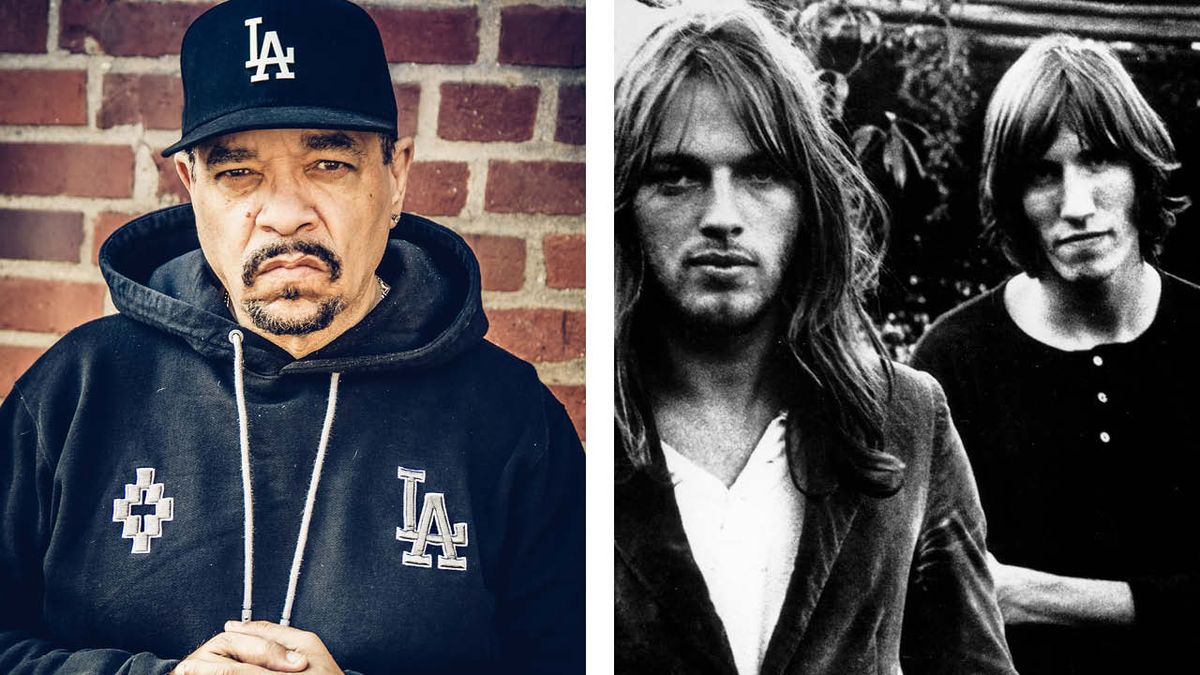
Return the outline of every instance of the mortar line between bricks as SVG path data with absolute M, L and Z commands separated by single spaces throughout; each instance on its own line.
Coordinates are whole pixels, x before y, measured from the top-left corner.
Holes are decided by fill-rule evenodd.
M 14 278 L 53 281 L 63 281 L 83 283 L 104 283 L 98 267 L 74 262 L 23 260 L 5 259 L 0 261 L 0 278 Z
M 535 294 L 528 294 L 518 291 L 514 292 L 502 291 L 482 291 L 482 297 L 485 310 L 540 309 L 548 309 L 583 312 L 585 308 L 584 289 L 544 289 Z
M 420 91 L 418 103 L 418 120 L 416 132 L 416 140 L 422 142 L 417 147 L 418 157 L 425 142 L 421 139 L 429 139 L 436 138 L 441 99 L 440 83 L 430 83 L 420 82 Z
M 0 345 L 11 347 L 21 347 L 50 348 L 61 336 L 57 334 L 14 330 L 0 329 Z
M 543 383 L 549 385 L 563 385 L 572 386 L 585 384 L 585 358 L 581 357 L 566 361 L 548 362 L 539 362 L 533 363 L 534 367 Z
M 83 232 L 83 238 L 80 245 L 79 256 L 78 260 L 80 264 L 85 265 L 89 267 L 98 269 L 98 267 L 92 263 L 92 253 L 95 243 L 95 224 L 101 211 L 93 208 L 89 208 L 81 211 L 83 216 L 82 222 Z
M 534 214 L 499 214 L 487 212 L 475 218 L 465 218 L 461 216 L 436 216 L 431 218 L 461 234 L 497 234 L 513 236 L 542 236 L 546 234 L 582 234 L 583 216 L 549 216 Z
M 536 112 L 533 140 L 545 143 L 556 143 L 555 138 L 559 105 L 559 95 L 560 87 L 555 80 L 548 78 L 539 80 L 537 84 L 541 93 Z
M 509 161 L 539 161 L 579 163 L 585 160 L 580 146 L 534 140 L 522 142 L 490 142 L 448 141 L 443 139 L 417 137 L 419 152 L 423 147 L 428 154 L 422 154 L 421 159 L 448 161 L 468 161 L 482 158 Z
M 543 242 L 544 236 L 526 236 L 526 265 L 525 290 L 532 288 L 546 288 L 546 268 Z
M 532 291 L 483 291 L 483 301 L 486 309 L 496 309 L 500 310 L 549 308 L 561 310 L 582 311 L 584 307 L 584 289 L 556 289 L 543 287 Z
M 95 128 L 95 119 L 91 119 L 91 126 L 79 126 L 0 125 L 0 142 L 29 143 L 83 143 L 97 145 L 130 145 L 138 140 L 137 127 L 133 125 L 122 125 L 106 129 Z M 90 71 L 92 66 L 89 66 L 89 79 L 87 93 L 89 108 L 93 106 Z M 97 84 L 95 107 L 97 113 L 102 99 L 100 85 Z M 172 132 L 162 132 L 163 138 L 168 138 Z M 146 140 L 153 142 L 152 137 Z M 95 116 L 90 109 L 89 114 Z
M 468 162 L 467 196 L 461 214 L 472 220 L 482 220 L 485 216 L 485 198 L 488 173 L 488 159 L 484 157 L 477 157 Z
M 87 120 L 88 130 L 98 130 L 98 115 L 103 102 L 103 90 L 104 70 L 102 62 L 97 59 L 93 59 L 88 62 L 86 84 Z
M 526 84 L 540 79 L 551 78 L 567 83 L 581 83 L 587 78 L 583 68 L 567 68 L 544 66 L 520 66 L 508 64 L 486 63 L 464 64 L 428 64 L 402 62 L 388 64 L 393 81 L 398 83 L 411 82 L 459 82 L 468 84 L 487 83 Z
M 137 74 L 171 74 L 178 75 L 178 56 L 160 57 L 119 57 L 103 54 L 94 55 L 61 52 L 52 54 L 22 54 L 8 53 L 0 54 L 0 69 L 84 69 L 88 63 L 103 60 L 110 65 L 111 72 Z
M 480 29 L 478 34 L 479 42 L 479 65 L 485 65 L 490 66 L 498 64 L 501 21 L 501 16 L 499 8 L 488 2 L 479 8 L 479 21 Z
M 91 59 L 87 55 L 77 54 L 22 54 L 6 53 L 0 55 L 0 69 L 9 70 L 84 70 Z
M 61 0 L 49 0 L 47 10 L 47 39 L 46 44 L 47 50 L 47 54 L 55 54 L 61 51 L 58 46 L 60 33 Z
M 24 195 L 0 194 L 0 208 L 58 211 L 84 211 L 88 209 L 143 213 L 163 206 L 157 200 L 152 202 L 130 198 L 85 197 L 61 195 Z

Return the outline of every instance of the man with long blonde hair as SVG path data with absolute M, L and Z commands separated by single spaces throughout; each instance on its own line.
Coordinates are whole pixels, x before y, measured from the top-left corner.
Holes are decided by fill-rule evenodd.
M 757 13 L 739 8 L 676 15 L 652 33 L 623 71 L 616 92 L 617 393 L 616 617 L 617 672 L 886 673 L 906 672 L 1012 673 L 985 561 L 984 526 L 971 474 L 936 382 L 886 360 L 861 300 L 876 278 L 885 221 L 879 198 L 821 115 L 813 70 L 805 54 Z

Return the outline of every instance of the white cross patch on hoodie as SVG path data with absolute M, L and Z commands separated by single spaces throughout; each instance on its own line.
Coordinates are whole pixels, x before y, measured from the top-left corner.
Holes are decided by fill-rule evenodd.
M 162 523 L 173 520 L 173 511 L 174 499 L 164 496 L 165 484 L 154 482 L 155 468 L 136 468 L 136 483 L 124 485 L 124 497 L 113 499 L 113 521 L 123 523 L 123 527 L 121 537 L 133 540 L 131 553 L 136 554 L 150 553 L 151 548 L 151 540 L 162 536 Z M 153 513 L 133 513 L 133 506 L 153 507 Z

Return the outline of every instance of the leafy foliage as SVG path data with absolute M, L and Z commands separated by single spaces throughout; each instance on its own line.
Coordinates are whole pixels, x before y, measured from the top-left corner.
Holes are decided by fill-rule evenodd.
M 881 286 L 873 306 L 884 340 L 896 358 L 905 359 L 933 313 L 943 311 L 987 285 L 961 282 L 964 265 L 971 268 L 971 261 L 941 258 L 928 245 L 950 232 L 950 202 L 967 168 L 959 153 L 968 119 L 978 106 L 978 97 L 973 87 L 967 42 L 948 20 L 952 2 L 927 2 L 922 22 L 898 26 L 885 24 L 868 4 L 844 0 L 760 2 L 799 41 L 805 44 L 820 66 L 826 112 L 845 129 L 850 147 L 888 202 L 893 214 L 892 238 Z

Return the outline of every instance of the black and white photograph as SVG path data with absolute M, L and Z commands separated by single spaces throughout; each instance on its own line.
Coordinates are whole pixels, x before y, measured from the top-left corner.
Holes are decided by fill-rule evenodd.
M 1186 3 L 998 0 L 971 2 L 757 0 L 744 2 L 624 0 L 617 5 L 614 76 L 615 472 L 614 662 L 617 673 L 969 673 L 1076 674 L 1188 672 L 1200 585 L 1200 548 L 1188 525 L 1200 506 L 1195 447 L 1186 430 L 1199 404 L 1200 316 L 1195 216 L 1200 46 L 1200 11 Z

